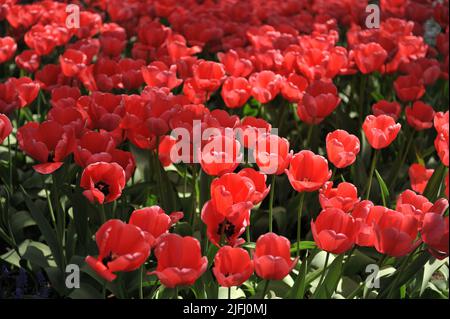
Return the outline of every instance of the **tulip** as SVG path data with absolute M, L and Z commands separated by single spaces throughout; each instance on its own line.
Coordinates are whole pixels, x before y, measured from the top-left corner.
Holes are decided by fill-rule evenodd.
M 373 115 L 377 116 L 382 115 L 386 115 L 390 116 L 395 120 L 393 121 L 398 121 L 399 118 L 401 113 L 401 107 L 399 103 L 394 101 L 393 102 L 389 102 L 385 100 L 380 100 L 372 106 L 372 111 Z
M 226 217 L 236 211 L 236 205 L 240 205 L 242 203 L 246 203 L 246 206 L 252 207 L 252 197 L 255 190 L 255 186 L 251 179 L 234 173 L 227 173 L 213 180 L 210 190 L 211 194 L 211 200 L 216 210 L 222 215 Z
M 163 234 L 167 233 L 176 220 L 176 222 L 183 217 L 183 213 L 179 212 L 172 213 L 171 215 L 167 215 L 160 207 L 155 205 L 155 206 L 148 207 L 140 209 L 133 211 L 131 215 L 129 220 L 129 224 L 134 225 L 138 227 L 142 230 L 149 234 L 149 242 L 152 247 L 158 238 Z M 178 216 L 175 219 L 175 215 L 180 215 Z
M 219 176 L 224 174 L 233 172 L 242 160 L 242 154 L 240 151 L 240 143 L 235 139 L 226 135 L 217 135 L 212 137 L 202 149 L 200 163 L 202 168 L 208 175 Z
M 197 86 L 200 90 L 204 90 L 210 92 L 214 91 L 218 89 L 225 79 L 225 72 L 224 68 L 222 64 L 210 61 L 200 60 L 192 67 L 194 79 Z
M 363 124 L 363 129 L 367 139 L 369 143 L 373 148 L 379 150 L 388 147 L 393 141 L 397 136 L 401 128 L 401 124 L 395 122 L 393 118 L 389 116 L 385 115 L 381 115 L 377 116 L 370 115 L 366 117 L 366 118 Z
M 405 214 L 391 210 L 387 210 L 382 215 L 374 226 L 375 240 L 374 245 L 377 251 L 383 254 L 395 257 L 401 257 L 410 253 L 420 244 L 420 240 L 416 240 L 418 232 L 418 223 L 415 217 L 410 214 Z
M 429 210 L 423 217 L 422 226 L 420 231 L 422 240 L 428 245 L 429 250 L 432 255 L 441 260 L 449 256 L 449 217 L 443 215 L 450 205 L 446 199 L 439 199 Z
M 428 169 L 424 166 L 422 164 L 414 163 L 409 167 L 408 172 L 412 189 L 416 192 L 420 194 L 422 194 L 426 188 L 427 185 L 429 180 L 433 174 L 434 173 L 434 169 Z
M 347 251 L 353 247 L 358 232 L 358 228 L 356 223 L 352 216 L 337 208 L 327 208 L 321 212 L 315 221 L 311 221 L 311 230 L 315 241 L 319 248 L 330 253 L 341 254 Z
M 247 251 L 241 248 L 233 248 L 229 246 L 221 247 L 216 254 L 214 260 L 213 272 L 219 284 L 224 287 L 241 286 L 253 274 L 254 268 L 253 262 L 250 257 Z
M 421 81 L 412 75 L 408 75 L 404 76 L 399 76 L 394 82 L 394 88 L 399 99 L 404 102 L 414 101 L 419 99 L 425 94 L 425 89 Z
M 61 125 L 54 121 L 46 121 L 42 123 L 29 122 L 18 129 L 17 136 L 20 148 L 31 157 L 37 160 L 40 164 L 34 165 L 33 167 L 39 174 L 51 174 L 62 166 L 64 159 L 72 153 L 75 147 L 75 140 L 74 135 L 65 131 Z
M 108 281 L 112 281 L 118 276 L 114 273 L 122 271 L 127 272 L 135 270 L 144 264 L 150 253 L 150 246 L 144 232 L 136 226 L 127 224 L 117 219 L 112 219 L 103 224 L 95 234 L 96 243 L 99 249 L 99 254 L 97 258 L 88 255 L 84 261 L 103 278 Z
M 408 124 L 416 130 L 419 131 L 427 129 L 433 127 L 433 120 L 435 116 L 435 112 L 431 106 L 420 101 L 416 101 L 413 105 L 405 109 L 406 117 Z
M 361 44 L 353 51 L 356 64 L 361 72 L 364 74 L 368 74 L 376 71 L 383 72 L 383 66 L 388 56 L 388 54 L 381 45 L 375 42 L 373 42 L 366 44 Z
M 414 192 L 410 190 L 406 190 L 399 195 L 397 200 L 396 207 L 396 211 L 402 212 L 402 213 L 407 215 L 410 214 L 414 216 L 420 224 L 422 221 L 424 214 L 426 214 L 433 205 L 425 196 L 419 195 Z
M 290 243 L 288 239 L 282 236 L 279 236 L 274 233 L 266 233 L 258 238 L 253 259 L 256 273 L 258 276 L 266 280 L 281 280 L 288 275 L 295 266 L 297 264 L 298 258 L 292 260 L 290 254 Z
M 90 202 L 102 204 L 112 202 L 121 196 L 122 191 L 125 186 L 125 173 L 122 167 L 116 163 L 98 162 L 89 165 L 84 169 L 81 177 L 80 186 L 86 190 L 82 193 Z
M 326 145 L 327 155 L 330 162 L 334 164 L 338 168 L 344 168 L 351 165 L 356 161 L 356 157 L 359 153 L 360 149 L 360 142 L 358 138 L 354 135 L 350 134 L 343 130 L 337 130 L 328 134 L 326 138 Z
M 270 190 L 270 186 L 267 188 L 266 182 L 267 178 L 266 174 L 255 170 L 251 168 L 244 168 L 238 172 L 238 175 L 248 178 L 253 182 L 255 188 L 253 193 L 251 197 L 251 200 L 255 206 L 256 205 L 262 202 L 265 197 L 266 197 Z
M 263 104 L 267 103 L 272 100 L 276 97 L 280 90 L 281 76 L 276 74 L 271 71 L 263 71 L 259 73 L 253 73 L 250 78 L 249 82 L 252 87 L 252 96 L 258 101 Z
M 336 86 L 331 82 L 325 82 L 320 80 L 312 83 L 306 90 L 302 100 L 297 107 L 297 114 L 301 120 L 309 124 L 318 124 L 321 122 L 334 111 L 339 104 L 340 100 Z
M 2 144 L 5 139 L 10 135 L 13 129 L 12 125 L 9 119 L 6 115 L 2 114 L 0 114 L 0 144 Z
M 200 244 L 196 238 L 188 236 L 183 237 L 178 234 L 163 234 L 158 240 L 154 251 L 157 261 L 157 266 L 156 270 L 150 273 L 156 275 L 163 285 L 169 288 L 174 288 L 180 286 L 192 286 L 198 278 L 206 271 L 208 264 L 207 258 L 201 256 L 201 249 Z
M 345 182 L 338 184 L 337 188 L 333 188 L 333 182 L 326 182 L 323 187 L 319 191 L 319 199 L 322 209 L 332 208 L 336 208 L 340 209 L 345 212 L 348 212 L 352 211 L 354 207 L 360 200 L 357 195 L 357 188 L 353 184 Z
M 238 77 L 240 78 L 230 77 L 225 80 L 222 88 L 221 95 L 224 101 L 226 106 L 230 108 L 238 108 L 243 106 L 251 95 L 251 87 L 246 78 Z
M 267 174 L 281 175 L 285 170 L 288 166 L 292 156 L 292 151 L 289 150 L 289 143 L 287 139 L 278 137 L 278 136 L 270 134 L 262 134 L 258 139 L 256 143 L 256 147 L 254 151 L 254 158 L 256 159 L 256 163 L 261 171 Z

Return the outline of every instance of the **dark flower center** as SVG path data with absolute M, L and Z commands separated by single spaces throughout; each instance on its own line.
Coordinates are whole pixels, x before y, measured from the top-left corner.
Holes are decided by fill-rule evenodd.
M 54 161 L 54 154 L 51 150 L 48 154 L 47 162 L 49 163 L 53 163 Z
M 232 224 L 232 223 L 225 219 L 221 224 L 220 222 L 218 229 L 218 233 L 220 236 L 225 235 L 227 239 L 232 237 L 234 235 L 235 231 L 235 225 Z
M 107 265 L 107 263 L 111 262 L 113 259 L 112 253 L 110 252 L 107 256 L 102 259 L 102 263 L 105 265 Z
M 108 196 L 110 192 L 109 189 L 109 185 L 103 182 L 99 182 L 95 184 L 95 188 L 96 188 L 102 192 L 105 196 Z

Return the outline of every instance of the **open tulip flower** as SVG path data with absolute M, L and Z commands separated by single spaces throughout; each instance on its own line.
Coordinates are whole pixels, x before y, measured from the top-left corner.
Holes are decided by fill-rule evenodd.
M 449 0 L 287 0 L 215 1 L 173 0 L 32 1 L 0 0 L 0 299 L 65 299 L 89 297 L 107 299 L 176 299 L 178 304 L 164 309 L 165 316 L 181 317 L 176 308 L 188 301 L 189 306 L 182 316 L 219 316 L 220 310 L 208 313 L 189 300 L 225 298 L 245 300 L 266 299 L 449 299 L 448 223 L 449 171 Z M 255 316 L 256 306 L 245 308 L 245 316 Z

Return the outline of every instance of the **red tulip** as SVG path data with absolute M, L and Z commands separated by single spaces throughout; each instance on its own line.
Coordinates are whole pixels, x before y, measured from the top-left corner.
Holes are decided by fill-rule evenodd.
M 438 133 L 442 133 L 444 130 L 448 130 L 449 128 L 449 111 L 444 112 L 446 113 L 440 112 L 438 112 L 436 113 L 433 121 L 434 125 L 435 128 Z
M 109 133 L 105 131 L 100 132 L 94 131 L 89 131 L 84 134 L 81 137 L 77 142 L 77 145 L 74 152 L 74 158 L 76 163 L 83 168 L 90 164 L 103 161 L 104 162 L 111 162 L 112 158 L 111 152 L 116 146 L 115 141 Z
M 352 248 L 355 242 L 358 231 L 358 226 L 352 216 L 337 208 L 327 208 L 320 213 L 315 222 L 311 220 L 311 230 L 315 241 L 319 248 L 328 252 L 335 254 L 341 254 Z
M 353 52 L 355 61 L 360 71 L 364 74 L 368 74 L 377 71 L 382 73 L 384 70 L 383 66 L 388 56 L 388 54 L 381 45 L 375 42 L 372 42 L 367 44 L 359 44 Z
M 416 240 L 418 232 L 418 223 L 415 217 L 410 214 L 403 214 L 403 213 L 391 210 L 386 210 L 379 219 L 374 226 L 375 240 L 374 245 L 377 251 L 383 254 L 395 257 L 401 257 L 410 253 L 420 244 L 420 240 Z
M 367 139 L 370 145 L 375 149 L 382 149 L 387 147 L 394 141 L 398 134 L 401 128 L 401 123 L 396 123 L 392 117 L 385 115 L 373 116 L 375 115 L 368 115 L 363 124 L 363 129 Z
M 327 135 L 326 140 L 326 146 L 327 154 L 329 161 L 339 168 L 344 168 L 351 165 L 355 162 L 356 158 L 360 151 L 360 142 L 358 138 L 354 135 L 350 134 L 344 130 L 335 130 Z
M 102 204 L 112 202 L 121 196 L 122 191 L 125 186 L 125 173 L 122 167 L 116 163 L 98 162 L 89 165 L 84 169 L 81 177 L 80 186 L 86 190 L 82 193 L 90 202 Z
M 32 50 L 25 50 L 20 53 L 20 54 L 16 56 L 15 61 L 18 67 L 30 73 L 33 73 L 39 68 L 40 64 L 40 58 L 38 54 Z
M 439 199 L 433 207 L 430 208 L 429 212 L 424 215 L 421 231 L 421 239 L 428 245 L 430 253 L 438 259 L 443 259 L 449 256 L 449 216 L 443 216 L 443 214 L 448 208 L 448 201 L 444 199 Z
M 245 168 L 239 171 L 238 175 L 248 178 L 254 183 L 255 189 L 251 197 L 251 200 L 255 206 L 256 205 L 262 202 L 265 197 L 266 197 L 270 190 L 270 185 L 268 188 L 266 184 L 267 177 L 264 173 L 257 171 L 252 168 Z
M 264 120 L 263 119 L 250 116 L 248 116 L 242 119 L 241 124 L 238 130 L 236 135 L 238 135 L 240 140 L 246 148 L 253 149 L 256 145 L 257 140 L 263 135 L 270 133 L 272 128 L 271 124 Z
M 171 158 L 171 154 L 172 148 L 176 145 L 177 141 L 176 139 L 169 135 L 165 135 L 160 141 L 158 148 L 158 156 L 161 163 L 164 167 L 170 166 L 172 162 Z
M 374 205 L 371 201 L 367 200 L 363 200 L 355 205 L 353 210 L 352 210 L 351 214 L 357 224 L 359 228 L 357 234 L 355 238 L 355 243 L 360 246 L 366 246 L 368 247 L 373 246 L 374 242 L 373 223 L 371 216 L 369 215 Z
M 138 227 L 142 230 L 149 234 L 149 243 L 153 246 L 156 240 L 163 234 L 167 233 L 169 229 L 173 224 L 173 220 L 170 215 L 168 215 L 158 206 L 152 206 L 133 211 L 131 215 L 129 220 L 129 224 L 134 225 Z M 181 218 L 178 215 L 177 220 L 181 219 L 183 216 L 183 213 L 177 211 L 176 214 L 181 214 Z
M 247 251 L 241 248 L 233 248 L 229 246 L 221 247 L 216 254 L 214 260 L 213 272 L 220 286 L 227 287 L 239 286 L 249 279 L 253 273 L 254 269 L 253 261 L 251 259 Z
M 61 125 L 54 121 L 46 121 L 41 124 L 33 122 L 29 122 L 18 129 L 17 136 L 20 148 L 28 155 L 41 163 L 33 166 L 33 168 L 38 172 L 42 174 L 50 174 L 61 167 L 65 158 L 72 153 L 75 147 L 75 139 L 73 134 L 66 132 Z
M 256 274 L 261 278 L 268 280 L 281 280 L 288 275 L 295 266 L 297 264 L 298 258 L 292 260 L 290 254 L 290 243 L 288 239 L 282 236 L 279 236 L 274 233 L 266 233 L 258 238 L 253 258 Z
M 192 286 L 198 278 L 206 271 L 208 264 L 208 259 L 201 256 L 201 249 L 199 241 L 191 236 L 182 237 L 176 234 L 163 234 L 158 240 L 154 251 L 157 261 L 157 269 L 150 274 L 155 274 L 164 286 L 168 288 L 174 288 L 178 286 Z
M 427 185 L 429 180 L 433 174 L 434 173 L 434 169 L 426 169 L 426 167 L 420 164 L 414 163 L 409 168 L 408 172 L 412 189 L 416 192 L 420 194 L 422 194 L 424 191 Z
M 70 77 L 76 76 L 86 67 L 87 63 L 87 56 L 82 52 L 78 50 L 68 49 L 64 53 L 59 59 L 62 71 L 65 76 Z
M 12 125 L 9 119 L 6 115 L 2 114 L 0 114 L 0 144 L 2 144 L 5 139 L 10 135 L 13 129 Z
M 252 206 L 251 202 L 239 202 L 235 204 L 228 210 L 226 216 L 219 212 L 212 200 L 206 202 L 202 209 L 201 216 L 202 221 L 206 224 L 208 238 L 214 245 L 219 246 L 222 244 L 226 243 L 233 246 L 238 246 L 244 242 L 243 238 L 239 238 L 250 224 L 250 210 Z
M 281 76 L 276 74 L 271 71 L 263 71 L 261 72 L 252 74 L 249 80 L 250 84 L 252 87 L 252 96 L 258 101 L 263 104 L 267 103 L 275 98 L 280 91 L 281 80 Z
M 425 93 L 425 89 L 422 83 L 415 76 L 411 75 L 407 75 L 405 76 L 400 76 L 395 80 L 394 85 L 395 90 L 397 95 L 400 100 L 404 102 L 413 101 L 420 99 Z
M 224 101 L 226 106 L 230 108 L 238 108 L 243 106 L 249 98 L 251 94 L 251 87 L 246 78 L 239 77 L 239 78 L 234 77 L 230 77 L 225 80 L 222 88 L 221 95 Z
M 285 171 L 293 188 L 299 192 L 312 192 L 321 188 L 330 178 L 332 173 L 329 169 L 327 160 L 323 157 L 308 150 L 303 150 L 293 156 L 289 166 L 289 169 Z
M 306 90 L 302 100 L 297 107 L 297 114 L 301 120 L 309 124 L 317 124 L 321 122 L 334 111 L 339 104 L 340 100 L 336 86 L 331 82 L 326 82 L 319 80 L 312 83 Z
M 319 191 L 319 199 L 322 209 L 333 208 L 337 208 L 343 210 L 344 212 L 348 212 L 352 211 L 354 207 L 360 200 L 357 195 L 357 188 L 353 184 L 345 182 L 338 184 L 337 188 L 333 188 L 333 182 L 326 182 L 323 187 Z
M 435 148 L 441 161 L 444 165 L 448 167 L 449 165 L 449 131 L 448 126 L 445 130 L 444 128 L 441 132 L 438 132 L 438 134 L 434 142 Z
M 284 98 L 289 101 L 297 103 L 301 101 L 306 88 L 308 87 L 308 83 L 307 79 L 295 73 L 291 73 L 287 78 L 283 78 L 281 84 L 281 92 Z
M 217 54 L 219 61 L 223 64 L 225 69 L 228 74 L 234 77 L 247 77 L 252 72 L 253 68 L 252 62 L 249 60 L 244 58 L 240 58 L 238 54 L 234 50 L 230 50 L 226 53 L 219 53 Z
M 0 38 L 0 64 L 1 64 L 11 59 L 14 55 L 17 49 L 17 44 L 14 39 L 15 38 L 9 37 L 3 37 L 5 38 Z
M 40 87 L 38 83 L 27 77 L 22 77 L 17 79 L 15 78 L 9 78 L 7 82 L 10 82 L 17 92 L 20 103 L 21 108 L 31 104 L 35 100 L 39 93 Z
M 21 106 L 21 102 L 17 92 L 12 82 L 11 81 L 7 81 L 4 83 L 0 83 L 0 113 L 9 114 L 14 110 L 19 108 Z
M 210 190 L 211 192 L 211 200 L 216 210 L 225 217 L 237 210 L 235 205 L 239 205 L 246 202 L 246 206 L 252 207 L 252 197 L 255 190 L 255 186 L 251 179 L 234 173 L 227 173 L 213 180 Z
M 159 61 L 155 61 L 148 65 L 141 68 L 143 78 L 145 82 L 148 86 L 155 87 L 166 87 L 171 90 L 180 85 L 183 81 L 177 78 L 176 69 L 177 71 L 176 65 L 171 65 L 170 68 L 163 62 Z
M 97 245 L 99 249 L 99 254 L 97 258 L 88 255 L 85 260 L 89 266 L 97 272 L 100 276 L 108 281 L 112 281 L 118 276 L 113 273 L 122 271 L 126 272 L 136 270 L 143 264 L 150 254 L 150 247 L 145 233 L 136 226 L 128 224 L 116 219 L 113 219 L 108 221 L 100 227 L 95 236 Z
M 210 61 L 200 60 L 192 66 L 194 80 L 197 86 L 200 90 L 204 90 L 210 92 L 217 90 L 225 79 L 225 72 L 224 68 L 222 64 Z
M 240 151 L 240 143 L 235 139 L 226 135 L 217 135 L 212 137 L 202 149 L 200 163 L 202 168 L 208 175 L 219 176 L 224 174 L 233 172 L 242 160 L 242 154 Z
M 433 127 L 433 120 L 435 116 L 435 113 L 432 107 L 420 101 L 416 101 L 413 105 L 405 109 L 406 117 L 408 124 L 414 128 L 415 130 L 419 131 Z
M 287 139 L 278 137 L 277 135 L 269 134 L 262 134 L 257 140 L 255 149 L 253 155 L 259 168 L 263 173 L 271 175 L 271 174 L 280 175 L 283 173 L 288 166 L 292 156 L 292 151 L 289 150 L 289 143 Z
M 428 212 L 433 205 L 426 197 L 417 194 L 410 190 L 407 190 L 400 194 L 397 200 L 396 207 L 396 211 L 402 212 L 402 213 L 407 215 L 409 214 L 415 216 L 419 223 L 422 221 L 424 214 Z
M 391 116 L 394 120 L 394 121 L 398 121 L 399 118 L 401 113 L 401 107 L 399 103 L 394 101 L 393 102 L 389 102 L 385 100 L 380 100 L 372 106 L 372 111 L 373 115 L 377 116 L 382 115 L 387 115 Z

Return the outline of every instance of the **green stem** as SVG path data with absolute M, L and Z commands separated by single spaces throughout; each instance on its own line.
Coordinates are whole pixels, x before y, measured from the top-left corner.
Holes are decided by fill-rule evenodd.
M 13 179 L 13 162 L 12 158 L 11 145 L 10 136 L 9 134 L 7 138 L 8 148 L 8 153 L 9 165 L 8 164 L 9 171 L 9 175 L 10 189 L 11 195 L 13 192 L 13 186 L 14 188 Z
M 400 266 L 400 267 L 397 272 L 399 272 L 398 273 L 395 278 L 389 291 L 387 299 L 392 299 L 395 292 L 396 287 L 398 283 L 399 279 L 404 272 L 406 267 L 407 266 L 410 259 L 413 254 L 414 253 L 412 253 L 405 257 Z
M 231 287 L 228 287 L 228 298 L 230 301 L 231 297 Z
M 312 136 L 312 134 L 314 126 L 313 124 L 310 124 L 308 127 L 307 139 L 306 140 L 305 148 L 307 148 L 311 149 L 310 144 Z
M 401 159 L 399 163 L 396 167 L 393 178 L 390 184 L 391 188 L 391 193 L 394 193 L 392 192 L 395 188 L 395 186 L 398 176 L 399 176 L 398 172 L 402 167 L 404 164 L 409 153 L 410 148 L 414 139 L 415 134 L 415 130 L 413 130 L 412 133 L 410 133 L 407 144 L 403 154 L 402 153 Z
M 330 254 L 328 251 L 326 254 L 326 257 L 324 265 L 321 276 L 319 280 L 318 286 L 317 287 L 319 288 L 321 286 L 325 276 L 326 271 L 328 267 L 328 265 Z
M 272 175 L 271 188 L 270 192 L 269 209 L 269 232 L 272 232 L 273 228 L 273 205 L 275 189 L 276 177 L 275 175 Z
M 190 218 L 190 223 L 193 230 L 194 230 L 195 224 L 197 205 L 197 169 L 195 165 L 194 165 L 192 169 L 192 212 Z
M 269 286 L 270 280 L 266 280 L 264 284 L 262 295 L 262 298 L 260 299 L 264 299 L 267 292 Z
M 300 202 L 298 210 L 297 219 L 297 245 L 296 256 L 299 257 L 300 255 L 300 246 L 301 228 L 301 221 L 305 195 L 307 193 L 303 192 L 300 194 Z
M 139 273 L 139 299 L 144 299 L 143 294 L 143 278 L 144 266 L 143 264 L 140 268 Z
M 370 170 L 368 186 L 366 194 L 366 199 L 369 199 L 372 185 L 373 177 L 376 166 L 376 163 L 378 158 L 379 150 L 375 150 L 372 161 Z
M 104 204 L 100 204 L 100 220 L 102 226 L 107 220 L 105 211 Z

